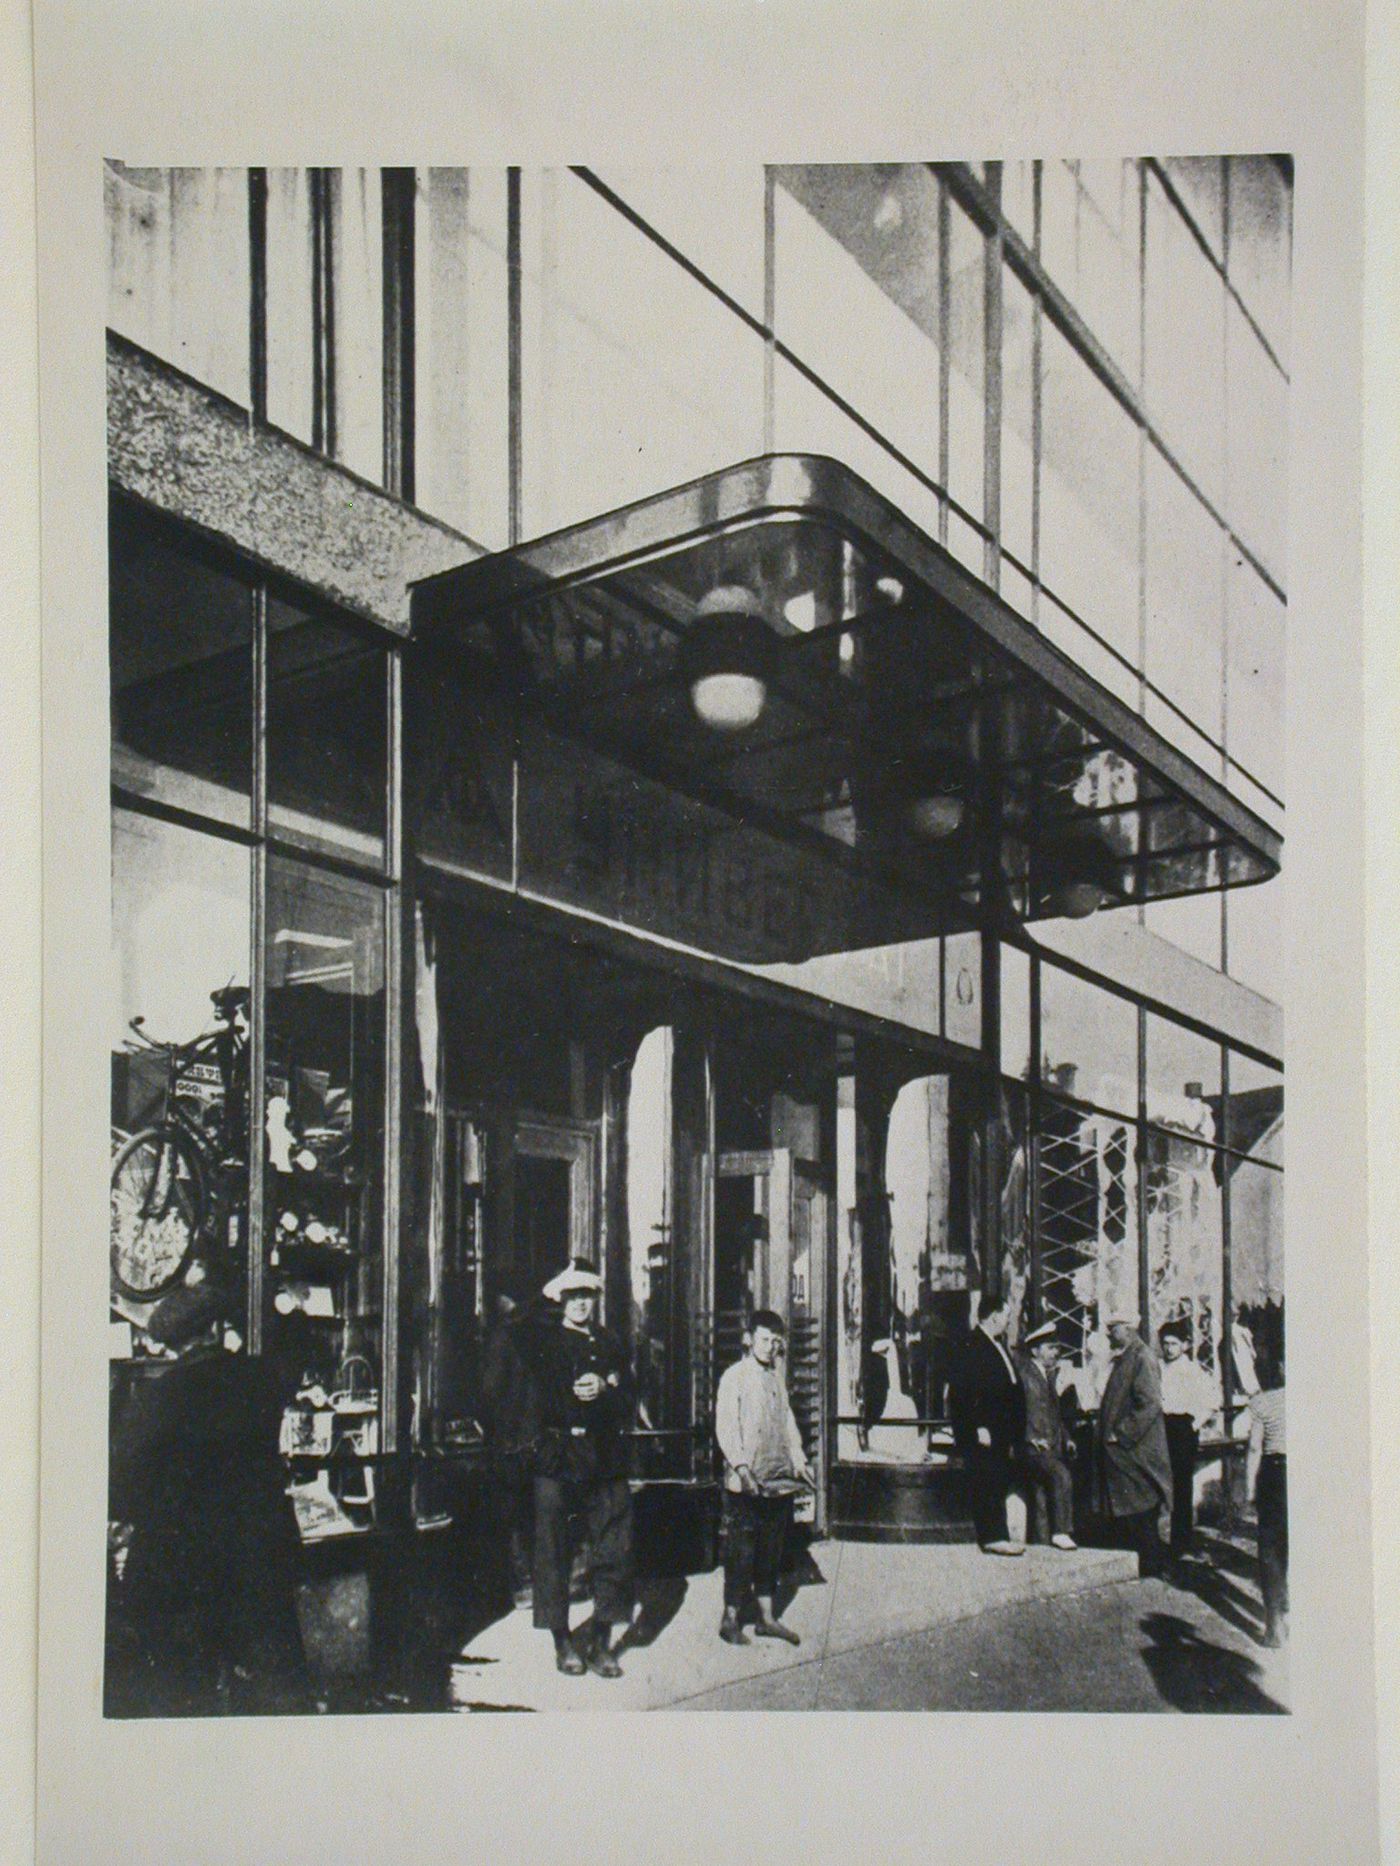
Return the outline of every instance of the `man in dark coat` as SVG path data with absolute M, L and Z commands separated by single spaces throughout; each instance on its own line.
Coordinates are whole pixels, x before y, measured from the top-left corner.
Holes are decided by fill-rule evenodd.
M 1055 1379 L 1060 1350 L 1055 1324 L 1047 1321 L 1026 1335 L 1016 1362 L 1025 1397 L 1025 1439 L 1021 1457 L 1029 1482 L 1028 1510 L 1031 1521 L 1030 1540 L 1041 1542 L 1048 1540 L 1057 1549 L 1071 1551 L 1077 1546 L 1072 1537 L 1073 1505 L 1073 1479 L 1065 1454 L 1068 1441 Z
M 145 1328 L 149 1337 L 179 1354 L 167 1368 L 146 1374 L 114 1428 L 109 1472 L 110 1514 L 127 1549 L 120 1587 L 138 1645 L 139 1684 L 129 1697 L 147 1715 L 196 1715 L 228 1710 L 277 1715 L 310 1708 L 310 1694 L 294 1600 L 300 1541 L 278 1445 L 284 1398 L 271 1363 L 226 1349 L 219 1299 L 207 1286 L 176 1289 L 156 1306 Z
M 1145 1578 L 1161 1574 L 1166 1561 L 1158 1525 L 1159 1512 L 1172 1506 L 1172 1480 L 1157 1364 L 1129 1316 L 1116 1316 L 1108 1322 L 1109 1343 L 1114 1360 L 1100 1404 L 1096 1430 L 1096 1448 L 1102 1505 L 1117 1531 L 1138 1554 L 1140 1575 Z
M 997 1298 L 984 1290 L 978 1300 L 978 1321 L 962 1350 L 952 1386 L 951 1407 L 955 1445 L 969 1472 L 974 1523 L 978 1542 L 987 1553 L 1019 1557 L 1024 1545 L 1009 1538 L 1006 1502 L 1025 1428 L 1025 1395 L 1019 1375 L 1005 1343 L 1012 1308 L 1010 1298 Z
M 632 1601 L 632 1512 L 625 1433 L 632 1416 L 633 1383 L 625 1352 L 617 1340 L 598 1325 L 595 1313 L 603 1282 L 587 1264 L 577 1260 L 545 1286 L 544 1296 L 561 1309 L 557 1319 L 543 1319 L 534 1332 L 532 1363 L 539 1432 L 536 1457 L 533 1613 L 535 1626 L 553 1634 L 559 1671 L 574 1676 L 590 1670 L 602 1678 L 620 1677 L 620 1666 L 611 1646 L 613 1625 L 630 1620 Z M 590 1638 L 581 1652 L 571 1638 L 568 1618 L 572 1519 L 583 1518 L 590 1541 L 594 1608 Z

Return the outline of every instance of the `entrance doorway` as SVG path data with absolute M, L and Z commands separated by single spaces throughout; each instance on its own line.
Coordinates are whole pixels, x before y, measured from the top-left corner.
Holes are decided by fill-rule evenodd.
M 512 1137 L 511 1211 L 510 1230 L 513 1279 L 522 1298 L 531 1297 L 574 1256 L 596 1263 L 597 1249 L 594 1215 L 597 1162 L 596 1134 L 592 1125 L 556 1117 L 530 1116 L 516 1120 Z

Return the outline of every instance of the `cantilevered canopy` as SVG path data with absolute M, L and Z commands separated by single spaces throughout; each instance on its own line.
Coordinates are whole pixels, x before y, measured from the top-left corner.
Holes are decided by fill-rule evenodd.
M 727 937 L 708 913 L 702 924 L 722 957 L 787 959 L 968 929 L 990 916 L 1001 929 L 1076 909 L 1157 900 L 1259 881 L 1278 871 L 1281 838 L 1059 650 L 853 473 L 825 458 L 771 455 L 418 584 L 413 599 L 413 635 L 430 664 L 494 691 L 520 709 L 520 804 L 530 813 L 532 743 L 552 810 L 561 806 L 560 759 L 614 773 L 613 806 L 625 816 L 631 799 L 648 827 L 624 852 L 634 872 L 649 861 L 686 861 L 680 841 L 706 852 L 690 887 L 733 886 L 733 850 L 757 850 L 757 886 L 782 904 L 751 911 L 751 931 Z M 692 685 L 728 649 L 752 651 L 741 636 L 756 615 L 766 631 L 758 663 L 765 701 L 755 720 L 721 731 L 698 715 Z M 617 854 L 594 864 L 601 910 L 627 912 L 623 883 L 600 872 Z

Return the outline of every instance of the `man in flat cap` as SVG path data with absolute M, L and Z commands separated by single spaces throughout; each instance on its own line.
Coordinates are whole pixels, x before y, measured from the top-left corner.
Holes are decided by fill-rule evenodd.
M 724 1372 L 717 1389 L 715 1430 L 724 1465 L 724 1604 L 719 1636 L 728 1644 L 748 1644 L 742 1622 L 752 1600 L 756 1609 L 755 1635 L 798 1645 L 801 1637 L 777 1618 L 775 1598 L 784 1547 L 793 1517 L 793 1498 L 800 1488 L 816 1485 L 778 1363 L 787 1328 L 779 1313 L 759 1308 L 751 1319 L 749 1352 Z
M 1032 1541 L 1045 1542 L 1047 1514 L 1049 1541 L 1054 1548 L 1071 1552 L 1077 1546 L 1071 1534 L 1073 1511 L 1073 1479 L 1065 1458 L 1067 1443 L 1056 1380 L 1060 1349 L 1055 1323 L 1045 1321 L 1028 1333 L 1016 1358 L 1025 1396 L 1025 1439 L 1021 1457 L 1032 1490 L 1028 1500 Z
M 1096 1427 L 1096 1446 L 1102 1503 L 1107 1516 L 1129 1547 L 1136 1549 L 1142 1579 L 1162 1574 L 1164 1553 L 1158 1526 L 1159 1511 L 1172 1505 L 1172 1480 L 1156 1360 L 1138 1333 L 1136 1319 L 1125 1312 L 1111 1316 L 1106 1327 L 1113 1361 L 1100 1404 Z
M 633 1383 L 623 1346 L 598 1323 L 596 1310 L 604 1284 L 589 1264 L 576 1258 L 543 1288 L 550 1310 L 534 1331 L 532 1353 L 538 1437 L 534 1484 L 533 1624 L 553 1634 L 558 1670 L 572 1676 L 588 1670 L 605 1679 L 619 1678 L 621 1668 L 611 1645 L 614 1624 L 629 1622 L 632 1604 L 632 1511 L 625 1435 L 632 1413 Z M 583 1519 L 590 1544 L 594 1610 L 589 1635 L 579 1646 L 570 1635 L 569 1614 L 572 1520 Z
M 174 1289 L 155 1306 L 144 1328 L 148 1337 L 175 1358 L 147 1372 L 112 1431 L 109 1518 L 122 1525 L 128 1549 L 121 1584 L 138 1644 L 136 1673 L 128 1694 L 139 1713 L 162 1715 L 205 1715 L 224 1711 L 279 1714 L 310 1709 L 310 1692 L 294 1600 L 300 1540 L 278 1447 L 284 1395 L 272 1363 L 245 1354 L 226 1322 L 223 1300 L 208 1284 Z

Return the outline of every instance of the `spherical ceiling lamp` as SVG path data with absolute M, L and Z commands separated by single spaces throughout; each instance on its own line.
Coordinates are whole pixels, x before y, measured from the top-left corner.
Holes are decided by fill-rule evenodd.
M 1044 868 L 1047 879 L 1042 894 L 1044 911 L 1051 916 L 1078 919 L 1086 918 L 1104 906 L 1123 897 L 1118 867 L 1110 851 L 1100 837 L 1087 832 L 1048 842 L 1044 852 Z
M 764 709 L 772 676 L 776 638 L 753 591 L 741 585 L 720 585 L 709 591 L 697 604 L 695 619 L 680 643 L 680 660 L 696 715 L 709 729 L 733 734 L 755 725 Z
M 948 750 L 924 750 L 900 760 L 893 773 L 892 788 L 903 822 L 922 840 L 930 842 L 945 841 L 958 833 L 966 818 L 971 772 L 967 761 Z

